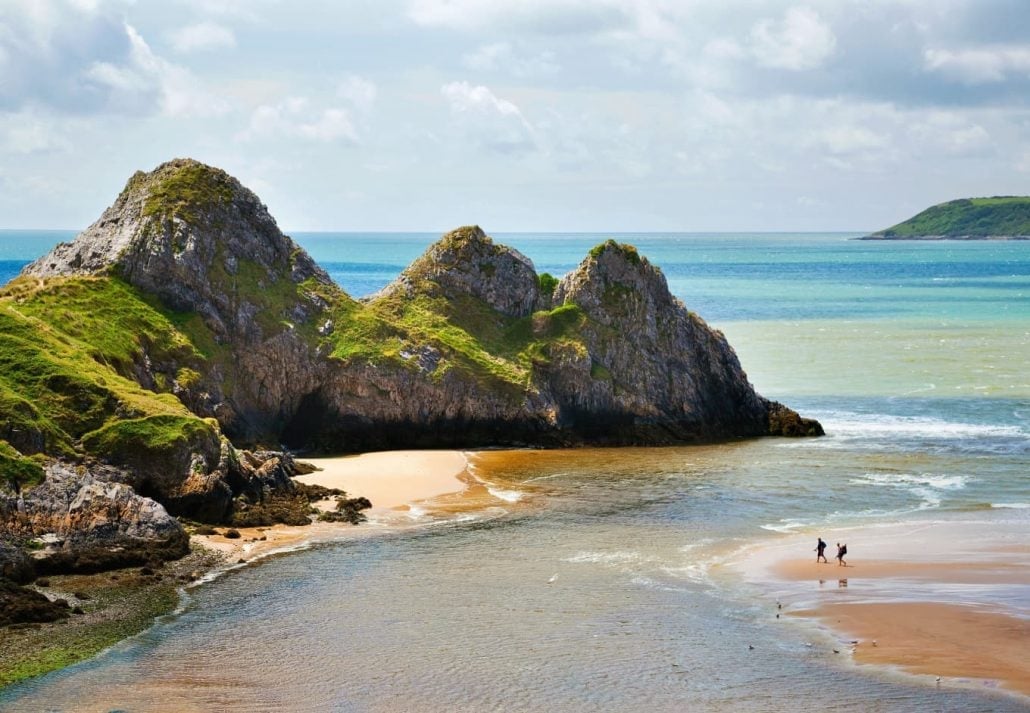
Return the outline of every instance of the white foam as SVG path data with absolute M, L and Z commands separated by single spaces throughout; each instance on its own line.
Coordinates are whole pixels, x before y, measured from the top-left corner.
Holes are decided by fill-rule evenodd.
M 993 508 L 1004 509 L 1030 509 L 1030 503 L 1023 503 L 1018 502 L 1014 503 L 992 503 L 991 506 Z
M 572 556 L 562 560 L 571 563 L 597 563 L 607 565 L 618 565 L 642 562 L 645 558 L 638 552 L 626 551 L 604 552 L 598 552 L 582 551 Z
M 514 490 L 507 490 L 489 486 L 487 486 L 487 489 L 490 494 L 495 497 L 506 502 L 513 503 L 518 502 L 523 499 L 524 493 Z
M 833 438 L 866 438 L 890 435 L 898 435 L 915 438 L 950 439 L 995 437 L 1010 438 L 1028 437 L 1027 433 L 1020 427 L 1012 425 L 995 425 L 947 421 L 932 417 L 918 417 L 881 414 L 864 414 L 840 411 L 831 411 L 811 414 L 820 420 L 829 436 Z
M 939 490 L 962 490 L 973 479 L 968 476 L 958 475 L 940 475 L 928 473 L 918 474 L 894 473 L 867 473 L 861 477 L 850 480 L 853 484 L 874 485 L 880 485 L 894 487 L 908 487 L 914 491 L 918 489 L 923 490 L 927 487 Z M 915 489 L 911 486 L 923 486 Z

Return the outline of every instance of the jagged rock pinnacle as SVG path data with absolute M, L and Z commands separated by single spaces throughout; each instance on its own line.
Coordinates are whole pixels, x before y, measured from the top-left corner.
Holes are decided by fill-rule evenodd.
M 454 299 L 464 296 L 471 296 L 484 301 L 503 315 L 511 317 L 524 317 L 531 313 L 539 297 L 538 278 L 531 260 L 513 248 L 494 243 L 478 226 L 466 226 L 447 233 L 404 271 L 398 278 L 380 293 L 381 297 L 425 295 Z

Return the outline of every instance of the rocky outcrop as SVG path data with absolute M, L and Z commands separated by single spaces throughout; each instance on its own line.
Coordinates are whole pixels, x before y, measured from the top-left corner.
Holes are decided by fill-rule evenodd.
M 573 271 L 560 280 L 553 297 L 555 304 L 578 308 L 584 314 L 578 333 L 582 349 L 566 349 L 561 359 L 541 370 L 564 421 L 580 433 L 598 432 L 605 441 L 619 441 L 626 435 L 633 442 L 697 441 L 766 434 L 767 409 L 762 399 L 755 393 L 723 334 L 710 328 L 669 292 L 664 275 L 631 247 L 610 241 L 599 246 Z
M 524 317 L 530 315 L 540 299 L 537 274 L 531 261 L 515 249 L 494 243 L 478 226 L 468 226 L 448 233 L 408 267 L 398 278 L 371 300 L 395 297 L 413 298 L 418 295 L 454 300 L 469 297 L 475 298 L 502 315 L 509 317 Z
M 194 341 L 210 342 L 209 360 L 193 384 L 178 380 L 177 395 L 200 415 L 217 416 L 232 435 L 244 441 L 260 440 L 279 429 L 284 415 L 296 410 L 300 397 L 314 389 L 318 374 L 310 336 L 324 320 L 326 297 L 336 294 L 336 286 L 302 249 L 280 231 L 263 202 L 226 172 L 186 158 L 163 164 L 150 173 L 137 172 L 103 215 L 72 242 L 62 244 L 24 269 L 24 274 L 44 278 L 75 275 L 112 275 L 159 299 L 172 311 L 199 315 Z M 146 358 L 138 362 L 136 379 L 144 383 L 150 374 Z M 167 380 L 176 380 L 177 372 L 170 368 Z
M 446 234 L 379 294 L 361 304 L 349 298 L 278 228 L 257 197 L 222 171 L 188 160 L 177 160 L 133 177 L 113 206 L 82 235 L 26 268 L 34 276 L 98 274 L 125 280 L 179 314 L 198 314 L 204 329 L 191 331 L 188 320 L 175 318 L 195 345 L 206 342 L 193 379 L 176 378 L 174 393 L 195 412 L 216 417 L 222 429 L 235 440 L 274 442 L 339 451 L 375 448 L 498 445 L 651 444 L 703 441 L 748 436 L 814 434 L 817 426 L 755 393 L 726 339 L 671 295 L 661 271 L 630 247 L 610 241 L 594 249 L 577 269 L 544 289 L 530 259 L 495 243 L 476 225 Z M 245 489 L 228 451 L 212 436 L 171 465 L 168 459 L 124 452 L 118 462 L 137 474 L 134 486 L 161 499 L 174 512 L 222 511 Z
M 93 473 L 71 464 L 53 462 L 48 467 L 45 482 L 19 497 L 0 498 L 0 525 L 7 536 L 38 543 L 39 548 L 34 553 L 34 567 L 37 573 L 60 571 L 98 571 L 112 567 L 144 564 L 151 561 L 177 558 L 188 552 L 188 539 L 181 525 L 157 501 L 138 495 L 129 485 L 113 480 L 120 475 L 112 469 L 94 468 Z M 112 480 L 101 480 L 100 473 L 109 476 Z
M 0 578 L 0 627 L 16 624 L 51 622 L 68 617 L 71 611 L 67 601 L 60 599 L 52 601 L 41 593 L 29 588 L 19 586 L 14 583 Z

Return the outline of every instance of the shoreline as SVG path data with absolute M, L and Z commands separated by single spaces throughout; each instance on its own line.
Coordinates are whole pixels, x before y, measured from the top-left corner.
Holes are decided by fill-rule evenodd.
M 294 477 L 297 482 L 344 490 L 348 497 L 368 497 L 373 507 L 365 512 L 375 517 L 415 512 L 418 504 L 447 496 L 459 496 L 470 486 L 467 481 L 468 459 L 463 451 L 447 450 L 443 451 L 384 451 L 345 456 L 302 459 L 319 469 L 314 472 Z M 345 536 L 361 536 L 370 532 L 369 525 L 381 524 L 377 522 L 357 524 L 317 522 L 295 526 L 280 524 L 267 526 L 236 528 L 225 526 L 218 528 L 223 531 L 234 529 L 241 534 L 239 538 L 226 538 L 223 532 L 213 535 L 191 535 L 191 542 L 218 553 L 225 561 L 226 566 L 241 565 L 272 555 Z M 329 511 L 335 507 L 335 500 L 329 499 L 312 503 L 317 510 Z
M 1026 520 L 983 517 L 977 519 L 921 521 L 822 531 L 828 542 L 829 564 L 813 562 L 816 532 L 786 536 L 759 547 L 729 564 L 747 580 L 775 598 L 785 616 L 809 622 L 830 633 L 839 643 L 834 653 L 848 651 L 856 664 L 891 668 L 919 676 L 932 685 L 999 688 L 1018 695 L 1030 696 L 1030 659 L 1023 655 L 1030 633 L 1027 605 L 1030 586 L 1030 544 L 1025 542 Z M 849 546 L 848 566 L 839 566 L 831 556 L 838 538 Z
M 183 558 L 163 563 L 159 569 L 135 567 L 88 574 L 53 575 L 43 579 L 49 586 L 28 585 L 52 598 L 65 598 L 85 612 L 63 621 L 0 629 L 0 689 L 93 658 L 105 650 L 152 627 L 161 618 L 177 611 L 184 593 L 231 570 L 262 559 L 349 536 L 369 536 L 382 531 L 381 524 L 403 525 L 403 519 L 388 523 L 373 522 L 356 525 L 318 521 L 296 526 L 281 524 L 253 527 L 216 526 L 216 535 L 190 535 L 190 552 Z M 365 496 L 366 488 L 375 495 L 370 513 L 386 516 L 411 512 L 421 503 L 441 499 L 441 511 L 453 512 L 446 501 L 475 489 L 476 479 L 469 472 L 468 456 L 460 450 L 441 451 L 392 451 L 333 458 L 305 459 L 322 469 L 294 479 L 308 483 L 346 490 L 349 497 Z M 313 504 L 326 510 L 336 505 L 334 499 Z M 464 511 L 486 505 L 476 500 L 463 506 Z M 224 535 L 234 529 L 240 537 L 229 538 Z

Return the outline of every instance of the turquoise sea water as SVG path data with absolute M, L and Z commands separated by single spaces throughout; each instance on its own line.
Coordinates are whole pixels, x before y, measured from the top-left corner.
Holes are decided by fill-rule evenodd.
M 793 533 L 820 533 L 828 540 L 854 526 L 928 522 L 975 523 L 1030 535 L 1030 243 L 893 243 L 852 241 L 847 234 L 499 234 L 494 238 L 521 250 L 542 270 L 559 275 L 574 267 L 591 246 L 608 237 L 632 243 L 664 272 L 674 293 L 727 336 L 759 391 L 824 421 L 827 438 L 801 441 L 767 439 L 707 447 L 473 455 L 476 472 L 503 495 L 489 509 L 457 516 L 428 512 L 403 528 L 372 527 L 345 539 L 236 569 L 190 592 L 181 612 L 94 660 L 0 693 L 3 710 L 636 710 L 819 710 L 948 711 L 1026 710 L 1026 701 L 977 684 L 936 686 L 920 678 L 852 664 L 828 653 L 830 635 L 805 623 L 772 619 L 769 603 L 722 564 L 735 555 Z M 381 288 L 438 236 L 431 234 L 300 234 L 294 235 L 347 291 L 359 297 Z M 1030 618 L 1030 581 L 1019 586 L 940 589 L 934 596 Z M 54 242 L 72 234 L 0 232 L 0 283 Z M 852 557 L 873 556 L 851 541 Z M 854 583 L 846 595 L 862 597 L 862 586 Z

